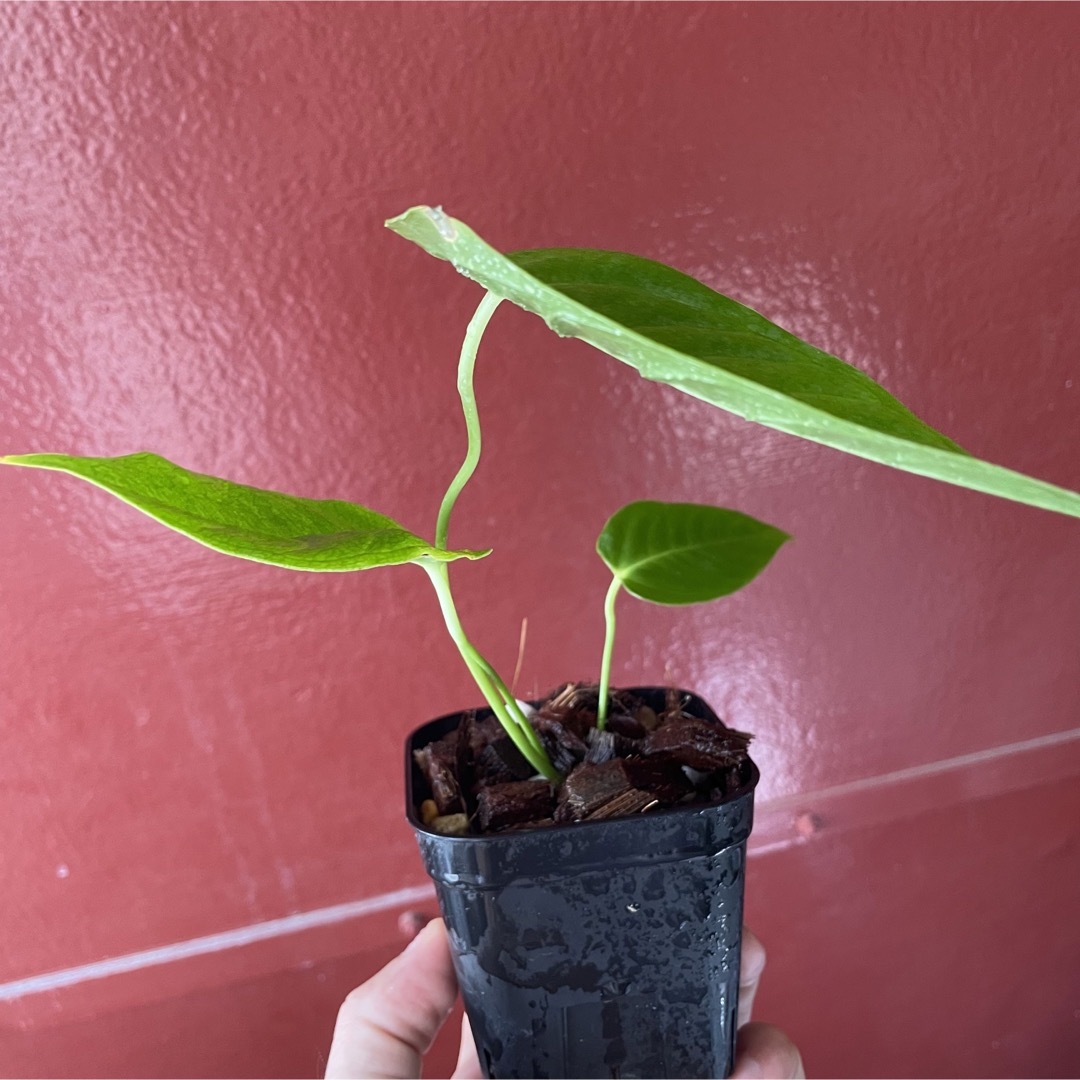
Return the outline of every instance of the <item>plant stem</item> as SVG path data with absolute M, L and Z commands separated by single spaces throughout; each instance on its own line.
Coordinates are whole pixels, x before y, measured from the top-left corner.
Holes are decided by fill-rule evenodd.
M 551 782 L 558 783 L 562 778 L 554 768 L 538 736 L 511 692 L 492 666 L 468 640 L 461 625 L 450 590 L 448 566 L 444 563 L 431 563 L 421 560 L 435 587 L 449 632 L 479 688 L 498 719 L 529 763 Z M 484 332 L 502 298 L 489 292 L 485 295 L 469 323 L 460 353 L 457 384 L 465 421 L 468 441 L 466 457 L 444 495 L 437 518 L 435 541 L 437 547 L 446 548 L 451 514 L 460 493 L 475 471 L 481 453 L 481 436 L 473 380 L 477 351 Z
M 478 654 L 486 674 L 503 699 L 508 711 L 525 732 L 526 736 L 538 752 L 547 755 L 545 751 L 539 737 L 518 703 L 516 698 L 492 666 Z
M 456 609 L 450 588 L 448 566 L 443 563 L 420 559 L 419 563 L 427 573 L 433 584 L 447 628 L 465 663 L 490 707 L 518 749 L 530 764 L 551 783 L 558 784 L 562 778 L 551 762 L 539 739 L 502 681 L 466 636 Z
M 597 727 L 600 731 L 605 728 L 607 719 L 611 664 L 614 646 L 615 626 L 615 601 L 621 586 L 620 580 L 616 576 L 607 591 L 604 608 L 605 622 L 605 637 L 601 665 L 598 702 Z
M 446 547 L 451 512 L 461 491 L 475 471 L 481 452 L 480 426 L 473 385 L 473 375 L 478 346 L 490 319 L 503 298 L 489 292 L 483 298 L 468 326 L 462 346 L 459 360 L 457 386 L 463 409 L 468 440 L 466 458 L 450 484 L 440 506 L 435 533 L 435 546 L 441 548 Z

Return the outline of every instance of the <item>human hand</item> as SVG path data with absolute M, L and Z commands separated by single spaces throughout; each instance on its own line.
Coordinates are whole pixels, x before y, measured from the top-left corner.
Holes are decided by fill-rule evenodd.
M 806 1080 L 800 1053 L 785 1033 L 773 1025 L 751 1021 L 752 1010 L 766 962 L 766 953 L 761 941 L 744 925 L 742 937 L 736 1059 L 730 1080 Z
M 365 983 L 350 993 L 339 1011 L 325 1073 L 327 1080 L 351 1080 L 355 1078 L 377 1078 L 381 1080 L 410 1080 L 421 1076 L 421 1061 L 457 1000 L 458 988 L 453 969 L 449 943 L 443 921 L 436 918 L 423 926 L 403 952 Z M 453 1073 L 454 1080 L 472 1080 L 483 1077 L 467 1016 L 463 1018 L 458 1064 Z
M 401 954 L 360 987 L 350 993 L 339 1012 L 326 1069 L 326 1080 L 345 1080 L 362 1077 L 390 1080 L 419 1078 L 421 1061 L 456 1001 L 457 989 L 447 935 L 441 918 L 428 923 Z M 802 1080 L 804 1074 L 798 1050 L 780 1030 L 770 1025 L 748 1022 L 765 963 L 765 950 L 751 931 L 744 929 L 741 962 L 738 1050 L 732 1080 Z M 483 1077 L 467 1017 L 463 1020 L 460 1050 L 453 1080 L 472 1080 Z

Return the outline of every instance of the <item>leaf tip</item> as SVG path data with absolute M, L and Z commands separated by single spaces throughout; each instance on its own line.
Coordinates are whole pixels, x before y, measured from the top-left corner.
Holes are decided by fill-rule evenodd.
M 446 563 L 462 559 L 473 561 L 485 558 L 492 553 L 493 549 L 458 549 L 436 548 L 432 547 L 412 560 L 420 564 L 441 563 Z
M 459 553 L 466 558 L 473 561 L 484 558 L 493 553 L 492 547 L 487 549 L 467 549 Z
M 384 220 L 384 226 L 394 232 L 400 232 L 402 224 L 413 211 L 418 208 L 414 207 Z
M 457 222 L 445 212 L 441 206 L 417 205 L 392 218 L 386 219 L 384 226 L 401 235 L 409 237 L 411 232 L 410 224 L 418 219 L 423 219 L 422 224 L 433 228 L 440 239 L 447 244 L 454 244 L 459 238 L 460 234 Z

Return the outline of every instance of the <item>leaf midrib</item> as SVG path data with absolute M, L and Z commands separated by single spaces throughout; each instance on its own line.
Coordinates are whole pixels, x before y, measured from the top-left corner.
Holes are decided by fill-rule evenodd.
M 948 446 L 934 445 L 879 430 L 843 417 L 663 344 L 592 309 L 555 288 L 513 260 L 515 255 L 500 253 L 463 222 L 453 219 L 454 233 L 449 238 L 429 207 L 415 206 L 387 222 L 390 228 L 436 257 L 450 262 L 459 272 L 550 323 L 556 312 L 575 325 L 561 336 L 574 336 L 636 369 L 643 377 L 660 381 L 754 423 L 890 467 L 996 497 L 1080 518 L 1080 493 L 972 455 L 927 424 Z M 605 342 L 623 341 L 625 350 L 613 352 Z M 795 336 L 774 325 L 779 339 Z
M 643 558 L 622 568 L 616 568 L 616 572 L 622 578 L 624 570 L 628 573 L 637 570 L 641 567 L 660 560 L 669 556 L 697 550 L 709 550 L 724 546 L 739 545 L 745 543 L 745 536 L 736 538 L 718 540 L 713 542 L 705 541 L 668 548 L 663 551 Z

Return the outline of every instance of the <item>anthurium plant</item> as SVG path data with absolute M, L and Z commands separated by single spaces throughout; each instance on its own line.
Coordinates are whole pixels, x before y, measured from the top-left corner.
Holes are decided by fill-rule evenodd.
M 484 698 L 526 760 L 553 784 L 561 779 L 528 717 L 504 681 L 465 634 L 451 590 L 450 563 L 486 557 L 491 550 L 452 549 L 448 539 L 452 509 L 478 463 L 482 441 L 472 378 L 481 337 L 499 304 L 505 299 L 541 317 L 558 336 L 580 338 L 641 373 L 752 421 L 890 466 L 1026 504 L 1080 517 L 1079 494 L 978 459 L 923 422 L 863 372 L 793 336 L 757 313 L 670 267 L 634 255 L 585 249 L 544 249 L 502 255 L 464 224 L 437 208 L 416 207 L 387 222 L 388 227 L 477 282 L 487 290 L 466 331 L 459 361 L 458 385 L 468 438 L 468 451 L 437 512 L 433 540 L 424 539 L 377 511 L 345 501 L 307 499 L 191 472 L 150 452 L 107 458 L 37 452 L 0 458 L 6 464 L 67 472 L 101 487 L 177 532 L 225 554 L 297 570 L 324 572 L 354 571 L 410 563 L 425 571 L 435 590 L 447 630 Z M 605 724 L 614 637 L 616 601 L 621 591 L 652 603 L 679 605 L 707 601 L 732 593 L 754 579 L 788 538 L 781 530 L 732 509 L 642 500 L 614 512 L 597 540 L 597 551 L 613 574 L 605 603 L 606 635 L 598 656 L 599 728 Z

